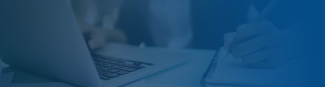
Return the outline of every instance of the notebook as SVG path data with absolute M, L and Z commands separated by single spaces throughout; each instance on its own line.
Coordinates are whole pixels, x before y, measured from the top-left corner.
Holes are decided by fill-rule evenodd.
M 284 64 L 274 69 L 261 69 L 251 68 L 246 65 L 241 59 L 236 59 L 231 56 L 230 56 L 223 61 L 218 61 L 220 57 L 221 60 L 226 54 L 228 52 L 222 49 L 224 48 L 221 48 L 216 55 L 212 60 L 209 67 L 205 73 L 203 77 L 201 82 L 203 87 L 208 87 L 223 86 L 227 87 L 246 86 L 306 86 L 308 82 L 307 80 L 306 82 L 306 77 L 301 68 L 297 60 L 294 58 L 288 61 Z

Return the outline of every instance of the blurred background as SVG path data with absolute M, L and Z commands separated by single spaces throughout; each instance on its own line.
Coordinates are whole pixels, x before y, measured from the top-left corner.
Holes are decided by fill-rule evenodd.
M 250 0 L 72 0 L 72 5 L 79 20 L 87 23 L 82 23 L 81 26 L 83 29 L 84 25 L 89 25 L 97 27 L 104 28 L 109 32 L 122 31 L 122 35 L 110 36 L 121 40 L 111 40 L 108 42 L 118 42 L 127 43 L 133 45 L 137 45 L 144 44 L 148 46 L 154 46 L 170 48 L 185 48 L 208 49 L 217 49 L 223 45 L 223 34 L 230 32 L 235 32 L 237 27 L 241 24 L 247 23 L 250 20 L 254 19 L 254 17 L 258 15 L 258 10 L 253 6 L 251 4 L 255 3 L 262 4 L 260 8 L 263 8 L 270 1 L 268 0 L 261 1 L 257 0 L 253 2 Z M 122 40 L 118 37 L 123 37 Z
M 214 50 L 220 48 L 224 43 L 223 38 L 225 33 L 235 32 L 238 26 L 252 22 L 257 18 L 259 14 L 271 0 L 72 0 L 71 2 L 81 27 L 86 32 L 87 30 L 94 31 L 100 31 L 102 34 L 95 34 L 94 38 L 104 37 L 105 41 L 97 41 L 101 39 L 98 39 L 94 41 L 96 45 L 94 49 L 99 48 L 103 43 L 110 42 L 116 42 L 125 43 L 138 46 L 139 45 L 154 46 L 170 48 L 184 48 L 207 49 L 212 49 Z M 267 20 L 272 22 L 278 29 L 283 30 L 296 21 L 305 20 L 302 16 L 307 14 L 303 11 L 307 11 L 304 4 L 306 0 L 280 0 L 273 13 L 271 13 Z

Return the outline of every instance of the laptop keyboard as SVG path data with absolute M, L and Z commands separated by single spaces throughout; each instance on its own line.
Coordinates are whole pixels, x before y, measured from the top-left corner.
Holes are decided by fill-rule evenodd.
M 102 80 L 109 80 L 120 76 L 123 75 L 130 73 L 135 72 L 140 69 L 141 69 L 154 65 L 153 63 L 149 63 L 138 61 L 124 59 L 111 57 L 103 56 L 96 55 L 95 57 L 93 54 L 93 60 L 99 75 Z

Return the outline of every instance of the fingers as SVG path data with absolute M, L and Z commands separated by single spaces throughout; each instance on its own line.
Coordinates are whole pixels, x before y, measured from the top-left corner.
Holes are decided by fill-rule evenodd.
M 285 62 L 289 60 L 291 58 L 278 57 L 280 58 L 268 58 L 255 63 L 251 63 L 247 65 L 251 67 L 254 68 L 275 68 L 281 65 Z M 277 60 L 279 59 L 286 59 L 284 60 Z
M 265 48 L 258 51 L 256 51 L 252 53 L 248 54 L 244 56 L 242 56 L 243 63 L 244 62 L 248 64 L 253 64 L 269 58 L 272 58 L 277 57 L 278 53 L 276 52 L 280 49 L 274 46 L 271 47 Z
M 259 68 L 263 69 L 268 68 L 275 68 L 281 65 L 282 64 L 278 63 L 271 62 L 275 59 L 269 58 L 267 59 L 265 59 L 261 61 L 254 63 L 248 64 L 249 67 L 255 68 Z
M 276 29 L 274 25 L 271 22 L 267 21 L 263 21 L 259 22 L 247 24 L 240 25 L 237 29 L 237 38 L 234 40 L 239 43 L 240 42 L 242 42 L 257 36 L 262 35 L 265 33 L 272 32 Z
M 88 41 L 88 44 L 91 50 L 94 50 L 104 45 L 105 45 L 105 41 L 101 39 L 92 39 Z
M 247 41 L 239 43 L 235 43 L 237 44 L 232 48 L 232 53 L 233 57 L 238 58 L 239 58 L 246 55 L 254 52 L 257 51 L 262 50 L 260 49 L 264 48 L 277 45 L 281 44 L 281 40 L 277 36 L 272 34 L 272 33 L 268 34 L 265 34 L 258 37 L 253 38 Z
M 104 45 L 105 45 L 106 41 L 106 38 L 100 34 L 94 33 L 93 32 L 90 36 L 90 41 L 89 39 L 88 44 L 91 50 L 94 50 Z
M 95 28 L 93 27 L 92 29 L 87 32 L 84 32 L 84 37 L 85 35 L 86 40 L 88 40 L 88 44 L 90 49 L 93 50 L 94 50 L 105 45 L 108 42 L 115 42 L 126 43 L 127 41 L 126 37 L 122 31 L 114 30 L 115 31 L 111 30 L 113 31 L 106 30 L 102 28 Z M 87 37 L 88 36 L 90 37 Z
M 259 62 L 251 63 L 247 63 L 250 67 L 257 68 L 275 68 L 283 64 L 290 59 L 295 57 L 296 56 L 291 56 L 291 54 L 288 54 L 288 49 L 283 48 L 283 46 L 273 46 L 266 49 L 268 51 L 261 52 L 260 56 L 261 55 L 269 56 L 267 57 L 263 57 L 255 55 L 243 56 L 246 58 L 260 57 L 264 59 L 260 61 Z M 247 62 L 248 59 L 242 60 Z
M 258 22 L 247 24 L 242 25 L 237 28 L 237 32 L 236 36 L 232 36 L 232 34 L 225 34 L 225 38 L 224 36 L 225 42 L 224 49 L 227 50 L 232 50 L 232 53 L 233 57 L 238 58 L 242 58 L 242 60 L 250 66 L 256 68 L 273 68 L 279 66 L 289 59 L 289 57 L 284 56 L 285 51 L 282 50 L 284 50 L 283 45 L 284 42 L 282 32 L 275 27 L 271 22 L 267 21 L 261 21 L 263 22 Z
M 231 32 L 233 33 L 226 33 L 224 36 L 224 49 L 228 51 L 229 50 L 230 50 L 234 42 L 234 40 L 236 36 L 237 33 L 235 32 Z

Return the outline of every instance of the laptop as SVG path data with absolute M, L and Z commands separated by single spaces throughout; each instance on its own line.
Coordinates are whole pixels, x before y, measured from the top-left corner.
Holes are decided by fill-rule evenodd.
M 68 0 L 2 0 L 0 5 L 3 12 L 0 17 L 1 21 L 0 37 L 1 41 L 0 46 L 1 57 L 4 62 L 14 67 L 18 68 L 43 76 L 58 80 L 78 86 L 87 87 L 115 87 L 124 85 L 137 80 L 154 73 L 163 70 L 181 63 L 185 61 L 189 58 L 190 55 L 170 52 L 166 50 L 158 50 L 135 48 L 134 46 L 131 50 L 119 51 L 122 49 L 116 48 L 106 54 L 102 53 L 90 52 L 87 47 L 82 33 L 80 30 L 72 9 Z M 118 53 L 114 53 L 115 49 Z

